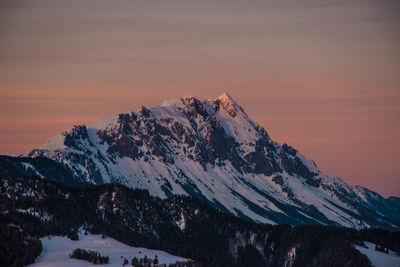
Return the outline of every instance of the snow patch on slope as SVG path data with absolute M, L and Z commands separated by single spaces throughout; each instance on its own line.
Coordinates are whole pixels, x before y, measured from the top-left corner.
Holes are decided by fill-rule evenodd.
M 65 134 L 69 131 L 64 131 L 54 137 L 48 142 L 39 148 L 43 150 L 48 150 L 50 151 L 66 149 L 69 148 L 64 144 L 65 138 Z
M 90 125 L 89 126 L 88 128 L 97 129 L 107 129 L 115 125 L 118 119 L 118 115 L 107 115 Z
M 39 172 L 38 172 L 32 164 L 26 162 L 22 162 L 23 167 L 24 166 L 26 170 L 30 170 L 32 171 L 37 175 L 43 179 L 45 177 Z

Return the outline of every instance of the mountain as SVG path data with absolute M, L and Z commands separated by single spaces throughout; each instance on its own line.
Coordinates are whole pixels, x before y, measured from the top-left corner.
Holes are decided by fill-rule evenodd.
M 60 183 L 33 176 L 29 177 L 0 179 L 0 256 L 3 266 L 23 266 L 32 262 L 41 253 L 42 244 L 39 238 L 49 236 L 53 239 L 60 239 L 53 236 L 68 236 L 73 241 L 58 242 L 56 246 L 67 254 L 72 252 L 69 244 L 76 242 L 74 246 L 78 246 L 78 239 L 89 239 L 78 236 L 78 232 L 106 235 L 131 246 L 162 250 L 178 256 L 195 260 L 193 264 L 176 266 L 244 266 L 248 267 L 267 266 L 371 266 L 369 260 L 356 249 L 354 245 L 365 246 L 363 242 L 367 241 L 395 251 L 400 251 L 400 232 L 392 232 L 380 229 L 369 229 L 357 230 L 349 228 L 330 226 L 304 225 L 300 226 L 257 224 L 219 211 L 193 197 L 176 195 L 163 199 L 151 196 L 147 190 L 132 189 L 119 184 L 89 185 L 74 187 L 68 187 Z M 118 248 L 113 247 L 119 258 L 124 253 Z M 44 241 L 43 257 L 49 259 Z M 106 238 L 103 242 L 109 243 L 110 239 Z M 90 249 L 97 248 L 95 243 Z
M 265 129 L 251 120 L 240 105 L 233 100 L 228 94 L 224 93 L 216 99 L 201 101 L 192 96 L 166 101 L 161 105 L 148 108 L 142 107 L 139 111 L 107 116 L 89 126 L 79 125 L 61 133 L 42 146 L 17 159 L 10 158 L 2 160 L 14 166 L 20 166 L 43 177 L 58 179 L 56 175 L 45 175 L 44 168 L 35 166 L 33 160 L 42 161 L 46 158 L 53 160 L 64 169 L 69 169 L 71 173 L 61 176 L 60 181 L 64 180 L 71 184 L 78 183 L 104 184 L 117 182 L 132 188 L 147 189 L 152 195 L 164 198 L 177 194 L 192 196 L 220 210 L 254 222 L 271 223 L 338 225 L 355 228 L 378 227 L 397 230 L 400 226 L 399 199 L 395 198 L 385 199 L 378 194 L 362 187 L 348 185 L 339 178 L 327 176 L 318 169 L 315 163 L 287 144 L 280 145 L 271 139 Z

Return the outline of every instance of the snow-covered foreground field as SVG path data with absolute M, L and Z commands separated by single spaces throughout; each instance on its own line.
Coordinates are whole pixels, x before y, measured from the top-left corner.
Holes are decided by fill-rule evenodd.
M 360 246 L 356 246 L 355 248 L 368 257 L 374 267 L 399 267 L 400 265 L 400 257 L 396 255 L 397 254 L 393 251 L 389 250 L 388 254 L 381 252 L 375 250 L 375 244 L 368 242 L 364 242 L 368 248 L 368 249 L 365 248 Z
M 74 259 L 70 259 L 69 255 L 74 249 L 79 248 L 94 250 L 100 252 L 101 255 L 110 257 L 110 264 L 104 265 L 108 267 L 117 266 L 122 266 L 123 259 L 121 256 L 127 258 L 130 262 L 133 257 L 142 258 L 146 255 L 150 258 L 154 259 L 157 254 L 160 264 L 164 263 L 169 264 L 178 261 L 187 261 L 187 259 L 169 254 L 163 251 L 141 248 L 131 247 L 109 237 L 102 239 L 101 235 L 87 235 L 79 234 L 79 241 L 73 241 L 66 237 L 53 236 L 50 240 L 46 237 L 41 239 L 42 240 L 43 248 L 42 254 L 39 256 L 34 264 L 29 265 L 29 267 L 68 267 L 72 266 L 77 267 L 92 266 L 99 266 L 86 261 Z

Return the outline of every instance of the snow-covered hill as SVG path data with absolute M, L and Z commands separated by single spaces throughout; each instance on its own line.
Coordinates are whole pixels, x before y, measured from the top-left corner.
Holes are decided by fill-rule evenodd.
M 90 234 L 86 235 L 80 233 L 78 241 L 74 241 L 66 237 L 57 236 L 49 237 L 45 237 L 41 239 L 43 247 L 43 251 L 34 264 L 28 265 L 31 267 L 53 267 L 74 266 L 78 267 L 91 266 L 96 266 L 96 265 L 84 260 L 73 259 L 69 257 L 74 249 L 80 248 L 99 252 L 101 255 L 109 257 L 110 263 L 106 266 L 113 267 L 122 266 L 124 259 L 129 260 L 129 267 L 131 260 L 135 257 L 139 259 L 145 257 L 153 259 L 157 256 L 160 264 L 168 264 L 187 261 L 187 259 L 172 255 L 163 251 L 131 247 L 109 237 L 102 238 L 102 235 L 94 235 Z
M 27 153 L 29 157 L 48 157 L 71 169 L 73 177 L 77 182 L 87 182 L 95 184 L 118 182 L 131 187 L 148 189 L 151 194 L 164 198 L 173 194 L 191 195 L 223 211 L 258 222 L 273 223 L 340 225 L 357 228 L 373 226 L 395 229 L 400 228 L 399 209 L 399 201 L 383 199 L 379 194 L 358 186 L 349 186 L 339 178 L 326 176 L 317 167 L 315 163 L 287 144 L 280 145 L 272 140 L 264 129 L 249 118 L 243 109 L 228 94 L 224 93 L 216 99 L 201 101 L 192 96 L 166 101 L 161 105 L 148 108 L 142 107 L 139 111 L 105 117 L 90 126 L 80 125 L 61 133 L 40 148 Z
M 374 244 L 370 242 L 364 242 L 366 247 L 359 246 L 359 245 L 355 246 L 357 250 L 361 251 L 360 252 L 368 257 L 374 267 L 396 267 L 400 266 L 400 256 L 396 255 L 396 252 L 392 251 L 393 250 L 388 250 L 388 253 L 381 252 L 375 250 L 375 244 Z

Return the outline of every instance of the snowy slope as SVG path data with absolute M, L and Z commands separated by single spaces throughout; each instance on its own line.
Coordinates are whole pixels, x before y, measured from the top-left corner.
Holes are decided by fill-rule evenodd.
M 110 263 L 105 266 L 113 267 L 122 266 L 123 258 L 127 258 L 130 264 L 132 257 L 143 258 L 146 254 L 148 258 L 154 259 L 156 254 L 160 264 L 167 264 L 186 261 L 188 260 L 183 258 L 169 254 L 163 251 L 131 247 L 109 237 L 102 239 L 101 235 L 91 235 L 93 234 L 84 235 L 81 233 L 77 242 L 65 237 L 54 236 L 50 239 L 47 237 L 42 238 L 43 251 L 34 264 L 28 265 L 31 267 L 66 267 L 73 266 L 77 267 L 92 266 L 98 266 L 83 260 L 71 259 L 69 256 L 74 249 L 80 248 L 97 251 L 103 256 L 109 256 Z
M 400 257 L 396 255 L 397 254 L 393 251 L 389 250 L 388 254 L 378 251 L 375 250 L 375 244 L 368 242 L 364 242 L 365 244 L 368 248 L 365 248 L 361 246 L 356 246 L 356 249 L 360 251 L 360 252 L 368 257 L 374 267 L 396 267 L 400 266 Z
M 167 197 L 173 194 L 182 194 L 194 196 L 215 207 L 238 216 L 260 222 L 273 223 L 340 225 L 357 228 L 376 226 L 397 229 L 400 224 L 396 209 L 387 206 L 386 200 L 375 193 L 364 188 L 349 186 L 339 178 L 328 177 L 317 168 L 314 162 L 286 144 L 280 145 L 273 141 L 264 129 L 251 120 L 244 111 L 228 94 L 224 93 L 216 99 L 201 101 L 193 97 L 165 101 L 162 105 L 148 108 L 142 107 L 139 111 L 116 115 L 106 116 L 90 126 L 80 125 L 61 133 L 40 148 L 27 153 L 29 157 L 49 157 L 71 169 L 76 181 L 96 184 L 119 182 L 131 187 L 148 189 L 152 195 Z

